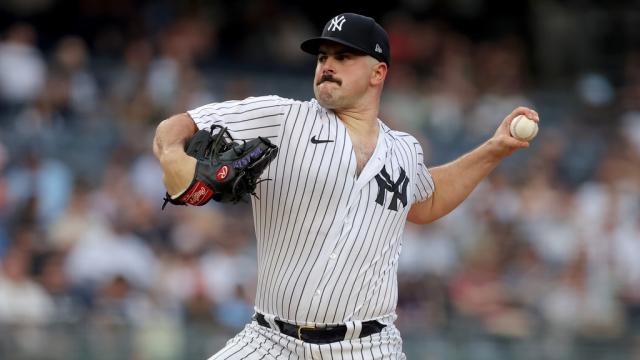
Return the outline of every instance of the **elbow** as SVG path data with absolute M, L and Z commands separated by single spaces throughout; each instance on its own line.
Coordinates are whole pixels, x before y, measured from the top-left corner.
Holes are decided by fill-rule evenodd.
M 161 121 L 156 128 L 155 133 L 153 139 L 153 152 L 156 157 L 156 158 L 160 159 L 163 149 L 163 133 L 165 133 L 165 129 L 163 128 L 167 127 L 166 123 L 168 119 Z
M 197 127 L 195 123 L 188 114 L 183 113 L 175 115 L 160 122 L 156 128 L 153 140 L 153 151 L 155 156 L 159 159 L 174 146 L 179 146 L 182 148 L 188 139 L 197 131 Z
M 407 216 L 407 221 L 416 224 L 424 225 L 435 221 L 438 217 L 434 216 L 433 197 L 428 200 L 423 202 L 414 204 L 411 208 Z
M 412 222 L 410 223 L 421 225 L 425 225 L 437 220 L 427 215 L 413 215 L 412 217 L 411 213 L 407 218 L 407 221 Z

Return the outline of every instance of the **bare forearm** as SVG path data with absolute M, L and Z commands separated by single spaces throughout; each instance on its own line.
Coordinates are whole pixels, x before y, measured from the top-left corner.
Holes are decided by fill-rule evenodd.
M 465 200 L 468 196 L 485 177 L 491 173 L 499 163 L 502 158 L 491 150 L 491 140 L 452 162 L 430 169 L 434 182 L 436 191 L 433 196 L 432 202 L 431 217 L 435 220 L 449 213 Z
M 197 129 L 196 125 L 187 114 L 179 114 L 161 122 L 156 129 L 153 145 L 154 154 L 159 160 L 164 173 L 163 180 L 168 192 L 173 195 L 182 192 L 190 184 L 195 168 L 195 159 L 188 157 L 184 151 L 184 145 L 187 140 L 191 138 Z

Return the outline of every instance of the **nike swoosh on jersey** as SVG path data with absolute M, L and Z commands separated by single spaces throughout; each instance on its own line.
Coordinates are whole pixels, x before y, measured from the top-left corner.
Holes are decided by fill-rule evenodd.
M 322 140 L 316 139 L 316 138 L 315 134 L 311 139 L 311 143 L 315 144 L 326 143 L 334 142 L 334 140 L 328 140 L 330 139 Z

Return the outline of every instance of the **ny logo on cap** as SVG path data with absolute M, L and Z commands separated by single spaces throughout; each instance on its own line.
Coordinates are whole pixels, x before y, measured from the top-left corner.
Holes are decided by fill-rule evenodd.
M 330 23 L 328 29 L 330 31 L 340 31 L 342 30 L 342 26 L 346 20 L 344 16 L 340 15 L 333 18 Z

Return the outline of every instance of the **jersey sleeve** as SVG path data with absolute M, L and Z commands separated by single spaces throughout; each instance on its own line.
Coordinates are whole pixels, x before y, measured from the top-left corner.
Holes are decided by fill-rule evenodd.
M 247 140 L 259 137 L 267 138 L 276 143 L 280 136 L 280 131 L 286 115 L 293 101 L 276 96 L 263 96 L 259 97 L 251 97 L 241 100 L 235 100 L 208 104 L 194 109 L 187 112 L 196 124 L 199 129 L 206 129 L 213 125 L 218 125 L 227 127 L 232 137 L 236 140 Z
M 422 147 L 418 141 L 416 140 L 414 144 L 415 149 L 415 153 L 417 157 L 417 161 L 415 188 L 413 193 L 414 195 L 414 202 L 419 202 L 427 200 L 434 193 L 435 189 L 434 182 L 430 172 L 424 162 L 424 153 Z

